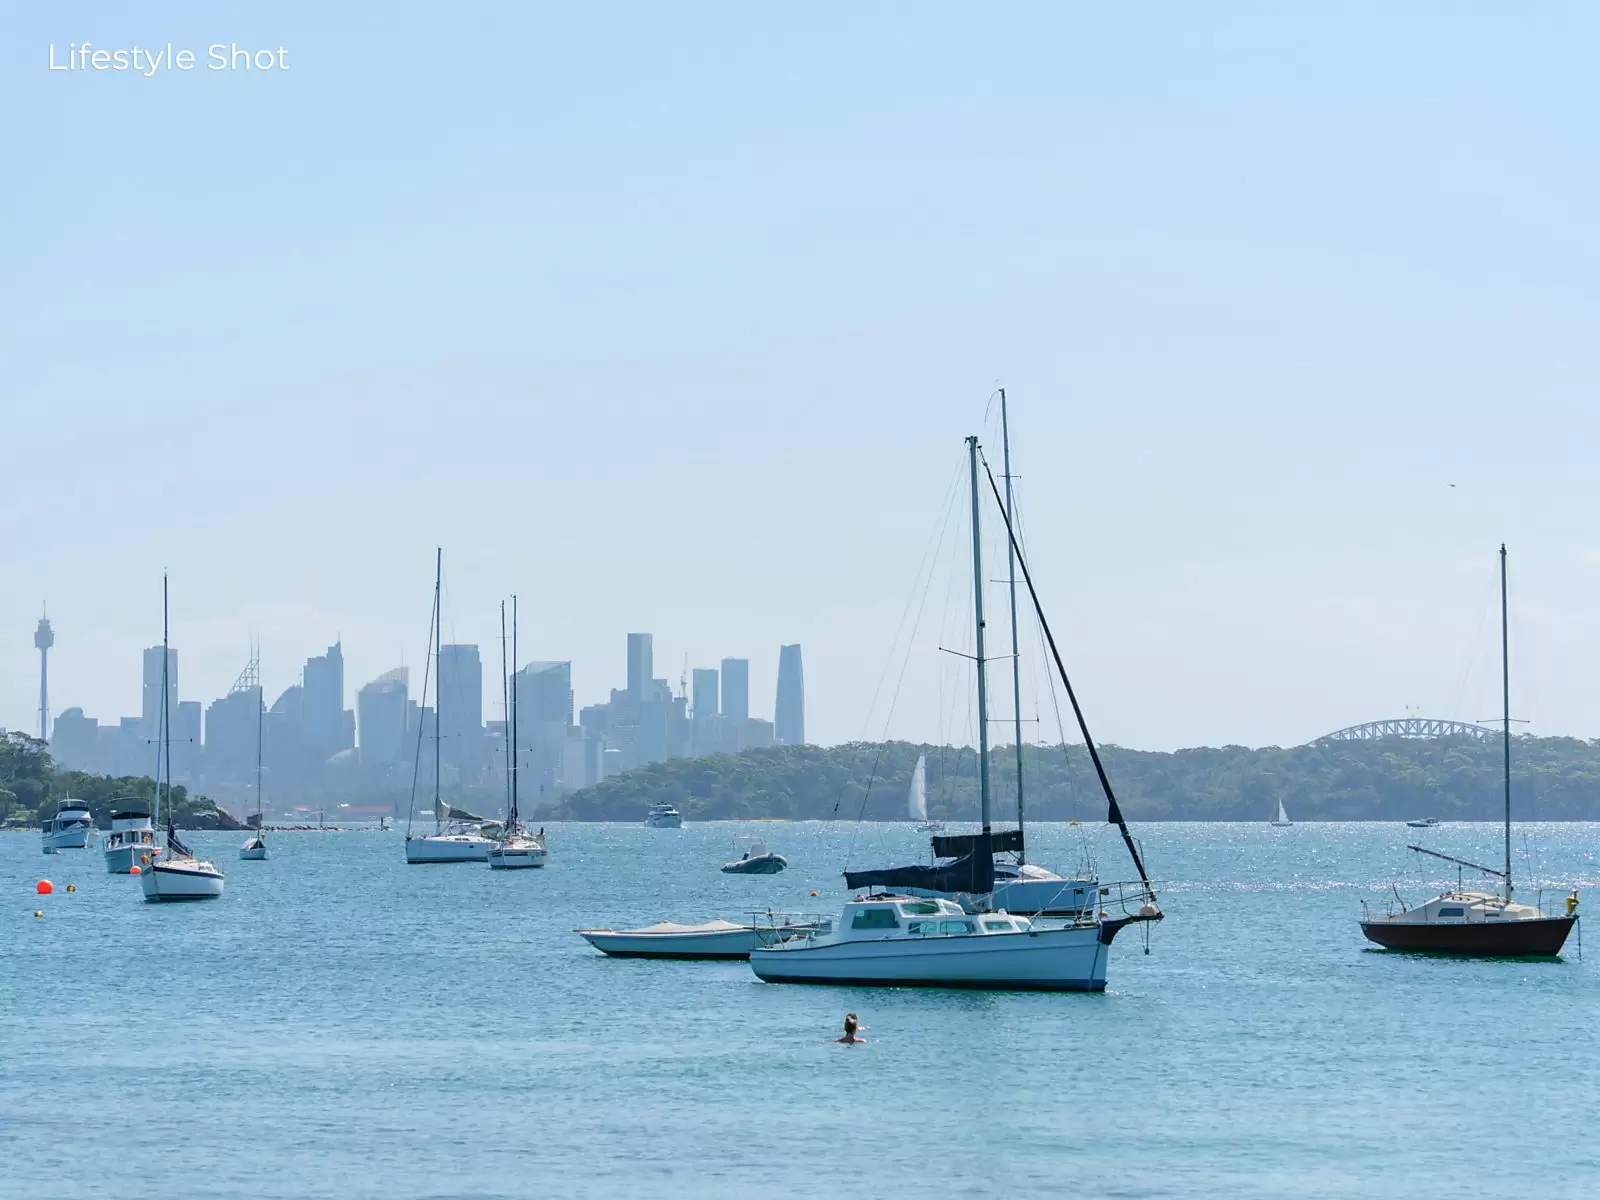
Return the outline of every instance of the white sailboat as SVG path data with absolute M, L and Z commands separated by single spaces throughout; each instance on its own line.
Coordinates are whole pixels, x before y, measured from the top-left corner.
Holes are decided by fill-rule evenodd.
M 440 749 L 442 715 L 439 711 L 442 692 L 437 682 L 442 654 L 441 596 L 442 592 L 442 549 L 436 551 L 436 579 L 429 645 L 432 673 L 435 680 L 433 812 L 436 827 L 434 834 L 413 834 L 412 821 L 415 809 L 416 775 L 414 771 L 405 845 L 407 864 L 422 864 L 487 861 L 491 841 L 482 835 L 480 825 L 446 820 L 446 806 L 441 797 L 441 772 Z M 419 724 L 417 760 L 420 764 L 420 751 L 424 728 Z M 427 679 L 425 675 L 422 700 L 426 701 Z
M 846 873 L 847 887 L 866 890 L 845 905 L 841 920 L 830 930 L 751 949 L 751 970 L 765 982 L 1073 991 L 1099 991 L 1105 988 L 1109 949 L 1117 933 L 1128 924 L 1162 919 L 1143 864 L 1116 803 L 1044 617 L 1008 515 L 1007 529 L 1064 686 L 1107 795 L 1110 819 L 1118 825 L 1141 880 L 1130 901 L 1139 907 L 1115 918 L 1090 912 L 1068 922 L 1043 925 L 986 904 L 972 914 L 951 899 L 907 896 L 906 885 L 939 893 L 960 892 L 993 898 L 995 883 L 988 744 L 977 438 L 967 438 L 971 487 L 981 833 L 964 839 L 941 839 L 965 845 L 965 853 L 953 863 Z
M 1277 818 L 1271 823 L 1276 827 L 1288 827 L 1293 825 L 1287 814 L 1282 800 L 1280 797 L 1278 804 Z
M 944 827 L 942 821 L 928 819 L 926 804 L 926 755 L 920 753 L 913 770 L 908 796 L 908 811 L 909 819 L 918 822 L 917 829 L 922 832 L 942 831 Z
M 505 610 L 502 602 L 501 610 L 503 663 L 502 668 L 503 694 L 509 691 L 507 706 L 507 771 L 508 783 L 506 819 L 500 834 L 486 852 L 490 869 L 515 869 L 536 868 L 544 866 L 548 853 L 541 830 L 539 834 L 530 833 L 521 822 L 518 803 L 518 780 L 519 750 L 517 743 L 517 700 L 515 687 L 507 688 L 505 662 Z M 512 667 L 516 662 L 516 597 L 513 595 L 512 644 Z
M 156 775 L 155 807 L 158 818 L 163 791 L 161 770 L 165 768 L 166 819 L 165 846 L 158 858 L 154 849 L 148 856 L 141 854 L 139 863 L 141 888 L 146 901 L 181 901 L 220 898 L 224 890 L 223 874 L 211 861 L 198 858 L 181 840 L 176 829 L 171 787 L 169 687 L 167 675 L 170 658 L 168 649 L 167 580 L 163 577 L 163 615 L 162 696 L 160 719 L 160 750 Z
M 258 683 L 257 705 L 258 709 L 256 771 L 256 797 L 257 801 L 253 834 L 240 848 L 240 858 L 244 860 L 259 861 L 267 859 L 269 855 L 262 828 L 264 822 L 263 781 L 263 767 L 264 697 L 260 692 Z

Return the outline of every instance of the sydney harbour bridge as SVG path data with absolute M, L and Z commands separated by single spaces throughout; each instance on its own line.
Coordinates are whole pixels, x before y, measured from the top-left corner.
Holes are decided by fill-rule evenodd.
M 1312 744 L 1340 741 L 1375 740 L 1392 737 L 1423 739 L 1461 737 L 1479 740 L 1500 736 L 1500 731 L 1486 726 L 1447 719 L 1409 717 L 1369 722 L 1337 730 L 1314 740 Z

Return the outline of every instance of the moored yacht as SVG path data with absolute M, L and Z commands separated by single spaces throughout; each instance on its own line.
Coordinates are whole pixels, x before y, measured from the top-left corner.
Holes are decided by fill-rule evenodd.
M 241 845 L 239 852 L 240 860 L 253 861 L 263 861 L 269 857 L 269 851 L 262 828 L 264 821 L 263 772 L 264 715 L 265 709 L 264 700 L 258 689 L 257 704 L 257 753 L 255 789 L 256 793 L 256 810 L 249 822 L 252 828 L 251 836 Z
M 522 823 L 519 810 L 517 735 L 517 689 L 507 687 L 507 675 L 505 667 L 505 607 L 502 602 L 501 611 L 503 663 L 502 668 L 503 693 L 507 694 L 507 719 L 509 735 L 506 740 L 507 804 L 506 820 L 501 831 L 487 851 L 487 860 L 491 869 L 522 869 L 543 867 L 548 856 L 542 829 L 536 834 L 530 833 Z M 513 596 L 512 665 L 516 662 L 516 637 L 515 596 Z
M 648 828 L 680 828 L 683 823 L 683 815 L 672 804 L 663 802 L 651 804 L 645 818 L 644 823 Z
M 61 849 L 87 849 L 94 830 L 94 822 L 87 801 L 70 798 L 60 800 L 56 812 L 42 830 L 42 851 L 49 855 Z
M 141 863 L 142 856 L 149 855 L 152 859 L 161 853 L 155 842 L 155 832 L 149 812 L 145 808 L 114 808 L 111 814 L 111 830 L 106 834 L 103 844 L 104 856 L 108 873 L 129 874 L 133 866 Z
M 979 896 L 969 892 L 943 892 L 907 886 L 898 889 L 908 896 L 951 899 L 969 913 L 985 908 L 1001 908 L 1013 914 L 1034 917 L 1072 917 L 1094 910 L 1099 897 L 1099 882 L 1091 872 L 1075 878 L 1064 877 L 1036 864 L 1020 861 L 1020 853 L 1010 859 L 997 858 L 994 867 L 992 894 Z M 959 846 L 970 840 L 960 834 L 951 839 L 934 838 L 935 855 L 947 853 L 941 846 L 953 843 Z M 1008 831 L 993 836 L 994 847 L 1009 844 L 1016 834 Z

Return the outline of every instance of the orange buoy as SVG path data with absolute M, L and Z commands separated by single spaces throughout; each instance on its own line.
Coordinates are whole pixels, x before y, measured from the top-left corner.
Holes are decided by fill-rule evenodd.
M 130 867 L 130 874 L 135 875 L 141 875 L 141 867 L 136 864 Z
M 814 890 L 809 894 L 813 897 L 818 897 L 818 892 Z
M 41 918 L 44 914 L 43 910 L 34 910 L 33 914 L 35 918 Z
M 42 895 L 47 895 L 52 893 L 54 889 L 52 882 L 47 879 L 40 879 L 36 885 L 36 893 Z

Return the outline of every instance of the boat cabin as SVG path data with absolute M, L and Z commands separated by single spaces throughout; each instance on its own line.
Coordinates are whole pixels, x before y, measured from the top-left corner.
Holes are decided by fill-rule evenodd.
M 1543 914 L 1534 906 L 1507 901 L 1497 894 L 1471 891 L 1457 891 L 1442 895 L 1426 903 L 1399 913 L 1393 913 L 1383 919 L 1395 924 L 1479 924 L 1493 922 L 1539 919 Z
M 967 913 L 959 904 L 947 899 L 877 894 L 857 897 L 846 904 L 843 919 L 837 930 L 840 940 L 870 940 L 888 938 L 958 937 L 1027 932 L 1033 928 L 1030 920 L 1003 912 Z

